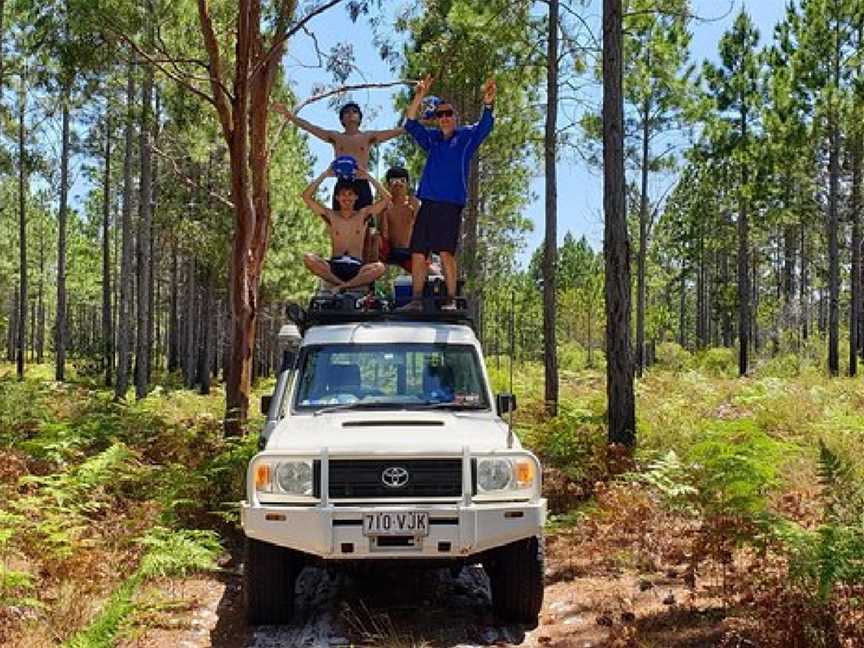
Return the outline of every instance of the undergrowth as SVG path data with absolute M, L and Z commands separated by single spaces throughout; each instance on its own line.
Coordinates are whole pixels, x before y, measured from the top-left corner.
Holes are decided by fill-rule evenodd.
M 114 403 L 109 391 L 84 382 L 55 383 L 36 367 L 25 381 L 0 380 L 0 540 L 0 644 L 36 646 L 64 645 L 86 648 L 113 646 L 135 608 L 135 591 L 149 580 L 178 577 L 214 569 L 222 551 L 220 530 L 236 520 L 246 464 L 256 449 L 254 433 L 240 439 L 223 439 L 220 420 L 222 401 L 219 392 L 205 398 L 186 391 L 159 389 L 140 402 Z

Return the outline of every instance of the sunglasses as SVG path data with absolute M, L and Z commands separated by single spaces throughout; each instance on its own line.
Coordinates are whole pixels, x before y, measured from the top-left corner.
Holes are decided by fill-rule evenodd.
M 434 115 L 439 118 L 444 117 L 453 117 L 455 114 L 454 110 L 450 109 L 446 109 L 442 110 L 437 110 Z
M 400 184 L 407 185 L 407 180 L 406 178 L 398 177 L 394 177 L 389 180 L 389 184 Z

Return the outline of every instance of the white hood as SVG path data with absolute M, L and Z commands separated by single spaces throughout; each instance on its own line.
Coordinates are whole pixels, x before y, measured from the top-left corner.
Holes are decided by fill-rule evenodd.
M 344 411 L 319 415 L 295 414 L 282 420 L 270 437 L 266 450 L 318 454 L 326 447 L 330 454 L 362 454 L 381 455 L 404 454 L 461 454 L 463 447 L 467 445 L 472 452 L 489 452 L 507 449 L 508 427 L 502 420 L 487 412 L 479 413 L 428 411 Z M 514 436 L 513 450 L 522 447 Z

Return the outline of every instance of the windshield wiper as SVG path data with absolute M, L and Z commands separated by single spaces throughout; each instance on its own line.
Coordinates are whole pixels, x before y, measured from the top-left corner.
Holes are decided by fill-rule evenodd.
M 479 410 L 486 409 L 486 407 L 480 404 L 475 404 L 459 403 L 443 401 L 428 401 L 408 409 L 419 409 L 423 410 L 428 409 L 443 409 L 466 410 Z
M 317 416 L 320 414 L 354 409 L 393 408 L 401 408 L 403 404 L 399 404 L 390 402 L 356 402 L 354 403 L 346 403 L 329 406 L 314 410 L 312 415 Z

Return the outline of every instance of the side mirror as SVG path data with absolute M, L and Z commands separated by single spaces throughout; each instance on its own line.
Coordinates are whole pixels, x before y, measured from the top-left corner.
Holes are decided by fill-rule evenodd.
M 261 401 L 260 405 L 262 414 L 266 416 L 268 415 L 273 396 L 271 395 L 261 395 Z
M 516 397 L 514 394 L 504 393 L 496 395 L 496 410 L 499 416 L 503 415 L 508 412 L 515 411 L 517 407 Z

